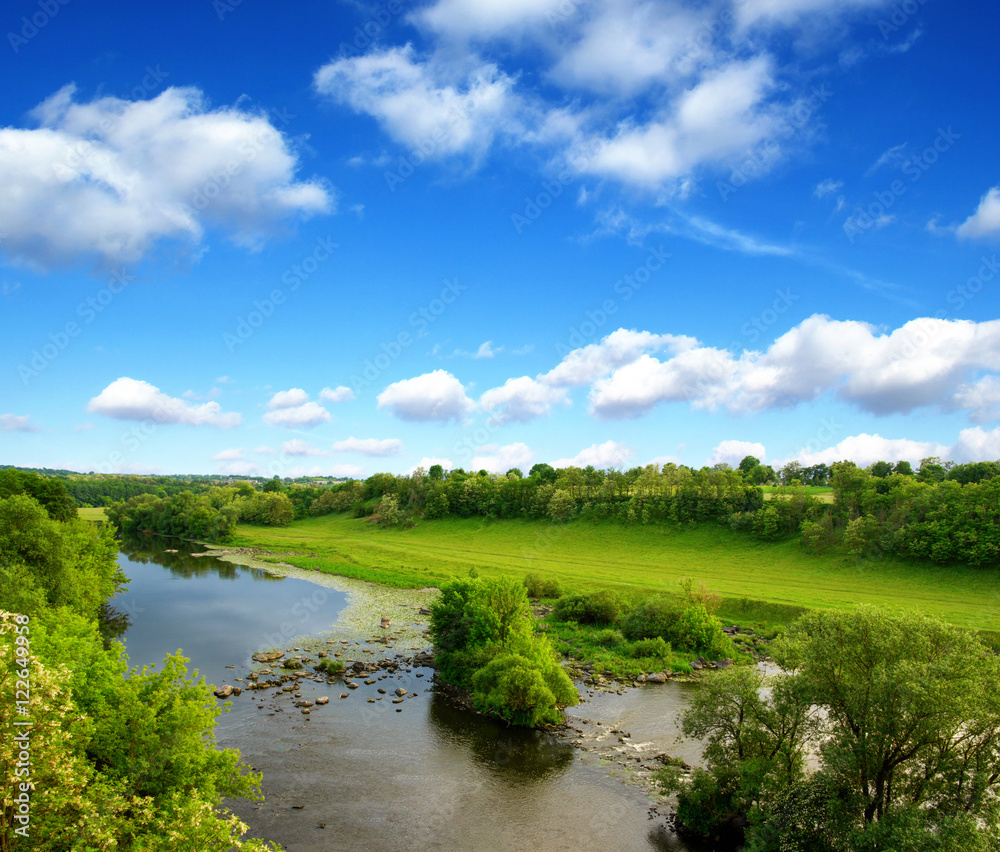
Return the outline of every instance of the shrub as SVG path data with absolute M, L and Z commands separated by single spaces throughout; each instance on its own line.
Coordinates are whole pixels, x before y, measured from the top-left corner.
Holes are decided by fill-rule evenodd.
M 561 593 L 561 587 L 559 581 L 553 578 L 545 578 L 541 575 L 537 573 L 529 573 L 525 577 L 523 582 L 529 597 L 536 598 L 558 598 Z
M 627 645 L 626 651 L 630 657 L 637 659 L 647 657 L 653 657 L 661 659 L 668 659 L 672 653 L 671 644 L 667 642 L 660 636 L 650 639 L 643 639 L 632 642 Z
M 679 606 L 675 600 L 664 597 L 655 597 L 643 601 L 631 609 L 621 622 L 622 633 L 629 640 L 652 639 L 665 636 L 678 614 Z
M 615 647 L 622 643 L 624 638 L 622 634 L 618 629 L 608 628 L 597 631 L 592 635 L 591 640 L 595 644 L 606 647 Z
M 314 670 L 330 675 L 336 675 L 341 673 L 344 669 L 344 663 L 338 660 L 323 659 L 314 666 Z
M 721 622 L 711 614 L 705 604 L 700 602 L 685 603 L 681 600 L 664 597 L 647 599 L 634 607 L 622 621 L 622 632 L 627 639 L 634 641 L 660 637 L 675 647 L 707 654 L 721 656 L 731 652 L 731 644 L 722 630 Z
M 621 602 L 618 595 L 608 589 L 596 592 L 585 594 L 563 596 L 556 603 L 553 611 L 556 618 L 561 621 L 575 621 L 581 624 L 612 624 L 616 622 L 621 610 Z

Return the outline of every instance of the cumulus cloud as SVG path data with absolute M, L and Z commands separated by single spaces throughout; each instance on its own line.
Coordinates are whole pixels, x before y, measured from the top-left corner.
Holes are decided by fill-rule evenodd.
M 293 388 L 287 391 L 281 391 L 274 394 L 266 406 L 270 410 L 276 410 L 300 406 L 308 401 L 308 395 L 303 389 L 297 388 Z
M 46 269 L 95 255 L 107 264 L 135 263 L 160 240 L 181 240 L 193 246 L 201 241 L 206 228 L 221 228 L 239 245 L 255 247 L 289 217 L 327 212 L 333 208 L 333 195 L 319 180 L 297 181 L 298 154 L 265 115 L 234 107 L 212 108 L 197 88 L 169 88 L 151 100 L 129 101 L 110 96 L 77 103 L 75 86 L 67 85 L 38 106 L 31 114 L 39 126 L 33 129 L 0 128 L 0 183 L 5 189 L 5 202 L 0 208 L 0 231 L 6 234 L 4 246 L 9 258 Z
M 956 234 L 963 238 L 973 238 L 990 237 L 1000 235 L 1000 186 L 991 188 L 981 200 L 976 212 L 956 229 Z
M 226 464 L 220 464 L 217 468 L 218 473 L 236 476 L 259 476 L 264 474 L 263 470 L 252 462 L 243 460 L 241 461 L 233 461 Z
M 30 422 L 30 415 L 24 415 L 20 416 L 7 413 L 9 414 L 0 414 L 0 431 L 9 432 L 36 432 L 40 431 L 40 427 Z
M 763 463 L 766 459 L 766 449 L 762 443 L 750 442 L 735 440 L 726 440 L 721 442 L 714 448 L 712 457 L 709 461 L 710 465 L 726 463 L 736 468 L 745 456 L 754 456 Z
M 212 456 L 212 460 L 217 461 L 235 461 L 244 460 L 243 448 L 231 448 L 223 450 Z
M 283 442 L 280 449 L 282 454 L 292 456 L 326 456 L 330 453 L 303 440 L 296 438 Z
M 534 454 L 526 444 L 520 442 L 504 446 L 494 443 L 478 447 L 479 454 L 473 457 L 469 463 L 470 469 L 476 471 L 484 469 L 492 473 L 503 473 L 512 468 L 520 468 L 524 474 L 531 467 Z
M 378 50 L 362 56 L 341 58 L 321 67 L 314 76 L 314 84 L 317 91 L 376 119 L 395 141 L 428 157 L 465 153 L 480 154 L 488 148 L 497 132 L 514 130 L 513 113 L 518 107 L 511 91 L 514 82 L 491 63 L 483 63 L 459 78 L 441 65 L 420 61 L 409 45 Z
M 411 421 L 439 421 L 460 420 L 473 411 L 475 406 L 459 380 L 449 372 L 440 369 L 429 373 L 390 384 L 377 398 L 378 409 L 386 409 L 401 419 Z
M 835 462 L 846 460 L 855 462 L 858 466 L 865 467 L 879 460 L 894 462 L 905 460 L 918 464 L 920 459 L 932 456 L 949 457 L 953 448 L 935 442 L 917 441 L 904 438 L 884 438 L 878 434 L 861 433 L 844 439 L 834 446 L 821 450 L 804 452 L 794 457 L 776 462 L 774 467 L 779 467 L 789 461 L 798 461 L 805 467 L 823 463 L 829 465 Z
M 291 428 L 296 427 L 311 428 L 331 420 L 331 416 L 327 410 L 315 402 L 310 401 L 300 405 L 285 407 L 265 413 L 262 419 L 270 425 L 277 425 Z
M 319 395 L 322 400 L 332 403 L 337 403 L 349 401 L 355 399 L 355 393 L 351 388 L 344 386 L 339 386 L 333 389 L 327 387 L 322 390 Z
M 539 380 L 548 385 L 578 387 L 587 385 L 621 367 L 634 361 L 643 354 L 664 351 L 670 354 L 677 354 L 693 348 L 698 342 L 695 338 L 681 335 L 661 334 L 619 328 L 598 342 L 573 350 L 566 355 L 557 367 L 545 374 L 539 376 Z
M 241 422 L 241 414 L 223 412 L 219 403 L 213 401 L 198 405 L 192 405 L 179 398 L 174 398 L 162 393 L 160 389 L 147 382 L 126 377 L 121 377 L 110 384 L 97 396 L 89 401 L 86 411 L 121 420 L 151 420 L 159 424 L 207 425 L 225 429 L 237 427 Z
M 554 404 L 570 405 L 565 389 L 546 385 L 527 376 L 509 379 L 503 386 L 486 391 L 480 399 L 480 405 L 483 410 L 496 413 L 493 419 L 500 423 L 512 421 L 526 422 L 549 413 Z
M 566 0 L 440 0 L 414 13 L 413 20 L 424 27 L 446 36 L 454 38 L 491 37 L 506 31 L 519 30 L 551 19 L 552 15 L 560 14 L 560 9 L 565 9 Z
M 981 427 L 977 426 L 960 431 L 959 439 L 948 454 L 950 459 L 960 463 L 973 461 L 992 460 L 1000 459 L 1000 427 L 987 431 Z
M 615 468 L 625 464 L 634 456 L 633 451 L 623 443 L 609 440 L 601 444 L 594 444 L 578 453 L 575 457 L 561 459 L 551 462 L 552 466 L 558 469 L 572 466 L 579 467 L 585 467 L 591 465 L 599 469 Z
M 726 350 L 696 346 L 664 360 L 646 354 L 592 384 L 589 401 L 591 412 L 601 418 L 637 417 L 663 402 L 684 402 L 711 410 L 721 407 L 739 413 L 799 405 L 829 392 L 873 414 L 906 413 L 925 406 L 974 407 L 972 392 L 956 395 L 954 391 L 974 371 L 1000 371 L 1000 321 L 975 322 L 962 320 L 914 319 L 887 335 L 862 322 L 834 320 L 824 315 L 813 315 L 780 337 L 764 352 L 748 350 L 736 356 Z
M 400 454 L 402 448 L 402 441 L 398 439 L 388 439 L 380 440 L 372 438 L 360 439 L 352 437 L 333 443 L 333 450 L 340 452 L 353 452 L 368 456 L 382 457 Z

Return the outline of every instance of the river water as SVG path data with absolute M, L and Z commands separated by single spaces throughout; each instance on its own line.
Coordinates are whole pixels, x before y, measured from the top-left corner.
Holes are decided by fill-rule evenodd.
M 264 803 L 231 802 L 232 810 L 250 826 L 252 835 L 277 841 L 291 852 L 339 850 L 474 850 L 480 852 L 528 850 L 690 850 L 666 825 L 665 812 L 641 790 L 614 777 L 622 772 L 593 749 L 581 749 L 545 733 L 510 727 L 459 708 L 432 687 L 432 670 L 409 666 L 348 691 L 341 682 L 301 680 L 301 701 L 328 695 L 330 702 L 303 715 L 290 695 L 248 691 L 232 698 L 215 731 L 220 746 L 239 748 L 246 763 L 263 772 Z M 414 621 L 417 597 L 318 575 L 284 576 L 208 556 L 192 558 L 189 543 L 173 544 L 181 553 L 164 553 L 165 543 L 124 544 L 121 565 L 132 582 L 111 604 L 132 622 L 122 638 L 132 666 L 154 665 L 179 648 L 209 683 L 245 686 L 253 652 L 276 647 L 312 655 L 321 649 L 349 661 L 386 659 L 427 646 L 421 627 L 386 630 L 383 643 L 368 641 L 379 632 L 376 613 L 390 612 L 395 622 Z M 698 749 L 676 742 L 676 715 L 686 702 L 691 684 L 667 683 L 617 694 L 600 692 L 569 712 L 570 721 L 610 749 L 669 751 L 694 763 Z M 403 701 L 390 704 L 397 686 L 408 691 Z M 629 732 L 627 742 L 610 731 Z

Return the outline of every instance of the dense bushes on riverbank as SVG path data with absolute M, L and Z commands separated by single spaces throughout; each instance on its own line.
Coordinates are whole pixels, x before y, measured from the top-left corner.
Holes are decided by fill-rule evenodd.
M 709 837 L 725 835 L 754 852 L 854 852 L 860 850 L 983 852 L 1000 848 L 1000 700 L 995 687 L 1000 675 L 1000 660 L 968 634 L 931 618 L 914 614 L 890 614 L 872 607 L 861 607 L 849 612 L 818 612 L 802 617 L 771 650 L 785 673 L 767 677 L 749 666 L 718 672 L 705 680 L 682 719 L 685 735 L 705 741 L 706 768 L 687 778 L 670 769 L 661 775 L 665 790 L 678 791 L 677 820 L 682 828 Z
M 216 811 L 224 796 L 259 798 L 259 777 L 242 764 L 238 752 L 215 748 L 213 731 L 219 707 L 207 684 L 188 675 L 181 655 L 168 657 L 159 670 L 129 671 L 120 643 L 105 644 L 98 627 L 98 612 L 107 599 L 127 583 L 117 564 L 117 548 L 108 528 L 73 519 L 63 522 L 53 520 L 39 502 L 24 493 L 0 498 L 0 729 L 6 733 L 0 738 L 0 849 L 79 850 L 271 849 L 272 845 L 242 839 L 246 827 L 232 816 Z M 13 731 L 24 737 L 15 743 Z
M 546 638 L 533 635 L 534 624 L 523 585 L 508 577 L 486 580 L 470 577 L 444 585 L 440 598 L 431 606 L 431 633 L 435 648 L 435 659 L 439 674 L 444 681 L 470 690 L 476 709 L 494 714 L 513 724 L 532 727 L 561 721 L 563 707 L 578 703 L 578 696 L 571 680 L 559 665 L 557 656 Z

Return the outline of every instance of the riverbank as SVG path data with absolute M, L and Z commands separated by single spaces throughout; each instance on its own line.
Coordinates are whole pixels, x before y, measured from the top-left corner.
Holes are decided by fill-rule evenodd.
M 233 699 L 254 702 L 268 717 L 283 713 L 314 718 L 333 702 L 365 703 L 370 718 L 385 718 L 388 710 L 403 712 L 404 706 L 430 688 L 462 712 L 484 718 L 457 689 L 437 680 L 428 638 L 428 606 L 437 595 L 437 588 L 401 589 L 315 571 L 274 560 L 288 555 L 241 548 L 213 548 L 220 560 L 262 569 L 284 577 L 295 577 L 347 594 L 348 604 L 328 632 L 294 645 L 254 655 L 258 664 L 232 680 L 244 691 Z M 585 762 L 649 796 L 648 818 L 669 820 L 673 797 L 663 798 L 653 778 L 671 756 L 700 763 L 700 744 L 666 744 L 662 720 L 673 720 L 686 702 L 682 699 L 670 700 L 673 692 L 684 696 L 698 681 L 691 674 L 657 678 L 618 678 L 583 661 L 570 660 L 567 667 L 581 696 L 581 705 L 568 709 L 564 723 L 535 732 L 557 744 L 574 748 Z M 316 663 L 333 659 L 344 665 L 342 676 L 329 676 L 315 670 Z M 637 735 L 623 729 L 626 723 L 636 727 Z M 353 638 L 338 638 L 346 630 Z M 544 607 L 534 615 L 545 617 Z M 419 680 L 419 690 L 410 691 Z
M 927 612 L 966 629 L 1000 631 L 1000 609 L 989 605 L 995 595 L 995 577 L 989 570 L 910 563 L 889 559 L 853 560 L 805 551 L 797 540 L 774 543 L 760 542 L 715 524 L 628 526 L 611 522 L 554 524 L 542 521 L 459 519 L 427 520 L 408 530 L 382 528 L 365 521 L 335 514 L 296 521 L 284 528 L 239 525 L 232 546 L 273 552 L 266 558 L 320 571 L 400 587 L 439 586 L 475 568 L 483 577 L 512 576 L 521 579 L 530 571 L 558 581 L 569 592 L 610 588 L 627 597 L 676 592 L 681 580 L 692 577 L 721 595 L 720 618 L 762 630 L 784 627 L 808 609 L 845 609 L 861 603 Z

